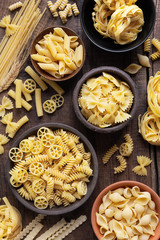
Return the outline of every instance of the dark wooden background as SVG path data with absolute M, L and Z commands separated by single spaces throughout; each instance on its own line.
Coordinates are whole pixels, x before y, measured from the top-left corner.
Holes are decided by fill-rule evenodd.
M 82 125 L 76 117 L 73 110 L 72 101 L 72 95 L 75 84 L 81 78 L 83 74 L 96 67 L 105 65 L 118 67 L 122 70 L 132 62 L 138 63 L 137 57 L 137 53 L 143 54 L 143 46 L 141 46 L 135 50 L 128 53 L 120 54 L 116 54 L 105 52 L 93 45 L 87 38 L 82 30 L 80 22 L 80 16 L 68 19 L 66 26 L 71 28 L 81 36 L 84 42 L 86 49 L 86 60 L 84 66 L 77 76 L 71 80 L 60 84 L 64 88 L 65 92 L 64 98 L 65 102 L 62 108 L 58 109 L 52 116 L 44 112 L 44 116 L 41 118 L 37 118 L 34 101 L 34 95 L 32 103 L 33 107 L 29 113 L 24 109 L 13 109 L 14 117 L 13 121 L 17 121 L 26 113 L 30 120 L 27 124 L 22 127 L 13 140 L 10 141 L 5 147 L 5 153 L 0 156 L 0 198 L 6 196 L 13 205 L 19 209 L 23 217 L 23 228 L 36 216 L 36 213 L 30 211 L 19 203 L 12 194 L 6 181 L 5 176 L 5 167 L 8 160 L 8 152 L 15 139 L 19 136 L 26 130 L 40 123 L 53 122 L 58 122 L 67 124 L 77 129 L 85 135 L 91 142 L 98 156 L 99 168 L 99 178 L 95 190 L 89 200 L 81 207 L 77 210 L 64 216 L 68 220 L 78 217 L 82 214 L 86 214 L 88 218 L 86 222 L 67 237 L 66 240 L 74 240 L 72 239 L 83 240 L 96 239 L 92 229 L 90 217 L 92 205 L 96 197 L 103 188 L 114 182 L 122 180 L 136 180 L 144 183 L 153 188 L 159 194 L 160 188 L 159 179 L 160 169 L 159 165 L 160 151 L 160 147 L 155 147 L 150 145 L 145 141 L 142 138 L 138 131 L 138 123 L 137 119 L 139 114 L 143 114 L 147 110 L 146 91 L 147 83 L 150 75 L 154 74 L 160 70 L 160 60 L 158 60 L 153 63 L 151 61 L 151 67 L 149 70 L 143 67 L 138 74 L 132 76 L 133 80 L 135 81 L 138 92 L 138 109 L 135 117 L 126 128 L 114 134 L 106 135 L 95 133 L 89 130 Z M 115 156 L 110 160 L 108 164 L 104 166 L 102 162 L 102 157 L 109 147 L 111 147 L 115 142 L 118 146 L 124 141 L 123 137 L 127 132 L 132 136 L 134 143 L 134 150 L 132 154 L 128 159 L 128 166 L 125 172 L 115 175 L 113 169 L 118 164 Z M 137 165 L 136 156 L 139 155 L 144 155 L 150 157 L 152 160 L 152 164 L 147 169 L 148 173 L 148 177 L 141 177 L 132 172 L 132 168 Z M 40 31 L 48 27 L 57 25 L 61 25 L 60 19 L 54 19 L 48 9 L 47 10 L 43 18 L 36 29 L 34 36 Z M 156 23 L 152 35 L 150 35 L 160 39 L 160 15 L 160 1 L 155 0 L 157 15 Z M 0 19 L 10 13 L 8 7 L 10 4 L 16 2 L 13 0 L 0 0 Z M 63 217 L 61 216 L 48 216 L 43 220 L 44 228 L 41 232 L 43 232 Z M 28 76 L 24 71 L 25 66 L 31 65 L 29 58 L 19 74 L 18 78 L 25 80 Z M 48 90 L 42 93 L 43 102 L 55 93 L 50 87 Z M 47 5 L 47 0 L 42 0 L 40 7 L 43 10 Z M 0 122 L 0 133 L 5 134 L 5 126 Z M 0 38 L 2 39 L 5 30 L 0 29 Z M 3 96 L 7 95 L 7 91 L 0 94 L 0 103 Z M 83 0 L 77 0 L 77 3 L 80 9 Z M 14 90 L 14 84 L 9 88 Z M 75 1 L 71 0 L 69 1 L 72 3 Z M 152 49 L 151 52 L 156 50 Z

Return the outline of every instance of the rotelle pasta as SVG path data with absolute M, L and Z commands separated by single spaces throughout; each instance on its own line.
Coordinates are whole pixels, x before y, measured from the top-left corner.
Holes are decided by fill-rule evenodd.
M 130 187 L 120 188 L 110 191 L 102 198 L 102 202 L 99 207 L 99 210 L 96 214 L 96 221 L 99 226 L 99 231 L 103 236 L 100 240 L 112 239 L 110 240 L 119 239 L 134 239 L 132 240 L 141 239 L 148 239 L 152 236 L 154 236 L 154 231 L 158 224 L 159 220 L 156 213 L 155 204 L 153 201 L 149 192 L 144 192 L 137 186 L 133 186 L 135 187 Z
M 78 99 L 82 114 L 91 124 L 98 126 L 101 128 L 105 128 L 116 124 L 121 123 L 129 119 L 131 116 L 129 112 L 132 105 L 134 96 L 127 83 L 119 80 L 115 77 L 107 73 L 103 72 L 99 77 L 95 78 L 88 79 L 86 83 L 82 87 Z
M 99 0 L 101 1 L 94 1 L 96 2 L 93 13 L 92 12 L 92 17 L 94 24 L 95 29 L 102 35 L 106 37 L 112 38 L 115 42 L 116 43 L 122 45 L 127 44 L 133 41 L 137 38 L 138 33 L 142 31 L 142 27 L 144 24 L 143 12 L 142 11 L 138 6 L 134 4 L 137 1 L 117 1 L 103 0 L 105 1 Z
M 62 129 L 58 129 L 54 131 L 45 127 L 38 129 L 37 136 L 32 136 L 22 140 L 19 144 L 19 147 L 10 149 L 9 154 L 10 160 L 16 164 L 10 171 L 11 176 L 10 181 L 11 185 L 16 188 L 20 195 L 27 200 L 33 200 L 36 208 L 45 209 L 49 206 L 50 208 L 56 205 L 58 206 L 62 205 L 67 206 L 77 200 L 75 199 L 81 199 L 87 192 L 87 183 L 93 172 L 90 166 L 91 160 L 91 154 L 86 152 L 82 142 L 80 142 L 78 136 L 72 133 L 65 131 Z
M 83 59 L 83 47 L 78 41 L 78 37 L 76 36 L 71 36 L 67 35 L 65 31 L 61 28 L 54 28 L 54 32 L 52 33 L 47 34 L 36 44 L 35 48 L 37 52 L 37 54 L 32 54 L 31 56 L 33 60 L 37 61 L 38 64 L 41 69 L 48 73 L 56 78 L 61 78 L 66 75 L 70 74 L 82 65 Z

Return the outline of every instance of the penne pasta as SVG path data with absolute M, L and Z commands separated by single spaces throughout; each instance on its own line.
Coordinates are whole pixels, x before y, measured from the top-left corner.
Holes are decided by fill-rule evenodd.
M 65 58 L 64 56 L 64 61 L 69 68 L 74 71 L 77 67 L 76 66 L 70 58 L 66 56 Z
M 66 33 L 64 31 L 62 28 L 54 28 L 54 33 L 60 36 L 60 37 L 64 37 Z
M 59 72 L 62 76 L 64 74 L 65 70 L 65 62 L 61 60 L 60 62 L 59 60 Z
M 32 54 L 31 57 L 33 60 L 44 63 L 52 63 L 52 60 L 48 57 L 42 55 L 36 54 Z
M 83 57 L 83 49 L 82 45 L 80 45 L 76 48 L 75 53 L 75 61 L 77 66 L 80 67 L 82 63 Z
M 56 66 L 52 63 L 38 63 L 39 67 L 44 70 L 49 70 L 54 71 L 58 70 Z
M 66 34 L 65 33 L 64 40 L 64 52 L 67 54 L 69 54 L 70 48 L 70 37 Z

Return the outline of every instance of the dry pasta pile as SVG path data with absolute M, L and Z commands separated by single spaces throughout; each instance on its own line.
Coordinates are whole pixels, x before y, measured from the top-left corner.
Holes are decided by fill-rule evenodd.
M 0 21 L 0 26 L 6 28 L 6 34 L 3 38 L 0 45 L 0 60 L 1 58 L 0 65 L 0 92 L 5 91 L 16 78 L 19 73 L 20 69 L 27 58 L 29 54 L 27 43 L 29 44 L 29 41 L 36 27 L 43 15 L 38 7 L 41 0 L 33 1 L 35 0 L 25 0 L 21 8 L 15 15 L 11 22 L 10 16 L 5 17 Z
M 5 204 L 6 205 L 0 205 L 0 239 L 6 239 L 10 240 L 15 239 L 15 238 L 19 233 L 21 231 L 22 225 L 22 221 L 21 216 L 19 212 L 15 207 L 11 206 L 11 205 L 6 197 L 4 197 L 3 200 Z
M 74 16 L 78 16 L 80 12 L 79 13 L 79 9 L 78 6 L 76 2 L 72 4 L 70 4 L 68 0 L 56 0 L 55 3 L 52 3 L 52 1 L 48 1 L 48 3 L 47 1 L 48 7 L 54 18 L 57 18 L 58 16 L 59 15 L 63 24 L 67 23 L 69 17 L 72 17 L 74 13 Z M 58 10 L 60 11 L 57 11 Z
M 87 192 L 87 186 L 86 182 L 89 182 L 89 178 L 92 174 L 92 169 L 90 168 L 91 158 L 91 153 L 85 151 L 84 145 L 80 141 L 78 136 L 70 132 L 64 131 L 62 128 L 54 131 L 45 127 L 38 129 L 37 136 L 32 136 L 22 140 L 19 144 L 19 148 L 11 148 L 9 152 L 9 157 L 16 165 L 8 172 L 11 174 L 10 182 L 13 187 L 17 188 L 18 193 L 27 200 L 33 200 L 36 207 L 40 209 L 44 209 L 48 207 L 58 206 L 62 205 L 67 206 L 77 200 L 75 199 L 81 199 Z
M 140 239 L 144 239 L 148 240 L 152 236 L 154 236 L 154 231 L 158 225 L 159 219 L 158 219 L 155 207 L 155 202 L 153 201 L 149 192 L 140 190 L 139 186 L 135 186 L 131 188 L 129 187 L 121 188 L 115 189 L 117 190 L 110 191 L 103 197 L 102 202 L 99 207 L 99 212 L 96 213 L 96 221 L 100 228 L 100 232 L 103 236 L 100 240 L 107 239 L 135 239 L 133 240 Z
M 160 72 L 158 72 L 154 75 L 156 76 L 151 76 L 149 82 L 148 81 L 147 93 L 148 103 L 149 107 L 142 117 L 139 116 L 139 131 L 144 139 L 150 143 L 151 144 L 156 145 L 160 145 L 160 100 L 159 96 L 160 88 Z
M 138 33 L 142 31 L 142 27 L 144 24 L 143 12 L 142 11 L 138 6 L 133 3 L 137 2 L 135 0 L 131 1 L 117 0 L 119 1 L 111 0 L 101 0 L 97 1 L 95 0 L 96 3 L 92 15 L 92 17 L 95 29 L 102 35 L 106 37 L 112 38 L 115 42 L 116 43 L 122 45 L 127 44 L 136 40 Z
M 31 57 L 33 60 L 37 61 L 38 66 L 46 72 L 56 78 L 61 78 L 73 72 L 82 65 L 83 59 L 83 46 L 79 43 L 78 38 L 78 37 L 73 35 L 73 36 L 68 35 L 62 28 L 54 28 L 54 32 L 52 33 L 46 34 L 35 46 L 35 47 L 37 54 L 32 54 Z
M 129 112 L 132 106 L 134 96 L 128 84 L 119 80 L 113 76 L 107 73 L 103 72 L 99 77 L 95 78 L 88 79 L 86 83 L 82 86 L 78 100 L 81 108 L 82 115 L 92 124 L 100 127 L 101 128 L 109 127 L 123 122 L 128 120 L 131 116 Z

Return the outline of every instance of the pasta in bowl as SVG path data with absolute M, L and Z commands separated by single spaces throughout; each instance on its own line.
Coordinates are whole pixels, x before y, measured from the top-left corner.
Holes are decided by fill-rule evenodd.
M 78 35 L 72 30 L 66 27 L 60 26 L 51 27 L 44 30 L 36 37 L 32 45 L 31 54 L 31 61 L 34 67 L 39 74 L 49 80 L 60 81 L 68 80 L 74 76 L 79 72 L 83 65 L 85 60 L 85 47 L 82 41 Z
M 98 175 L 98 164 L 95 152 L 91 144 L 82 134 L 72 127 L 58 123 L 46 123 L 32 128 L 27 131 L 16 140 L 9 152 L 9 159 L 6 170 L 8 182 L 15 197 L 26 207 L 35 212 L 47 215 L 55 215 L 64 214 L 72 211 L 81 206 L 90 196 L 95 187 Z
M 102 133 L 109 133 L 117 131 L 126 126 L 133 117 L 135 113 L 137 104 L 137 94 L 133 80 L 126 73 L 115 67 L 109 67 L 104 66 L 93 69 L 87 73 L 80 79 L 75 88 L 73 94 L 73 104 L 75 113 L 79 119 L 85 126 L 94 131 Z
M 98 196 L 95 201 L 92 208 L 91 219 L 93 229 L 96 235 L 99 240 L 108 239 L 129 239 L 133 240 L 146 239 L 155 240 L 159 239 L 160 235 L 159 226 L 160 228 L 160 198 L 151 188 L 144 184 L 136 181 L 121 181 L 110 185 L 103 190 Z

